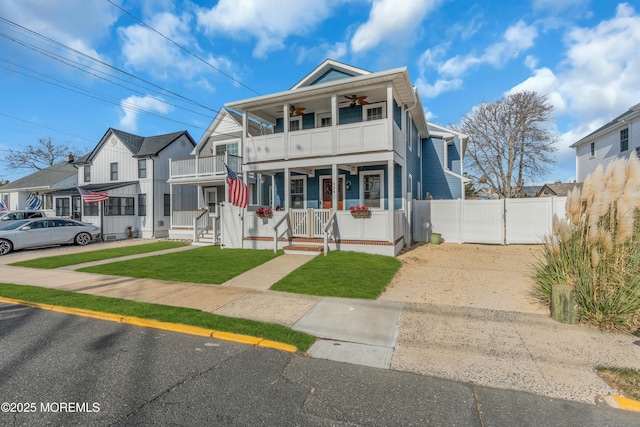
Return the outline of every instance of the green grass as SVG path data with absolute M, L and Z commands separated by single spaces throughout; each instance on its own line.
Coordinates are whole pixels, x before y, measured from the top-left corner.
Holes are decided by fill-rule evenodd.
M 58 268 L 70 265 L 75 265 L 90 262 L 120 257 L 169 249 L 185 246 L 187 243 L 163 241 L 146 244 L 137 245 L 106 249 L 63 255 L 48 257 L 13 263 L 11 265 L 31 268 L 50 269 Z
M 248 335 L 293 345 L 297 347 L 299 351 L 304 352 L 314 343 L 316 337 L 300 332 L 291 330 L 285 326 L 222 316 L 209 313 L 194 309 L 136 302 L 132 301 L 36 287 L 0 283 L 0 296 L 32 302 L 92 310 L 96 311 L 143 318 L 201 327 L 221 331 Z
M 265 250 L 222 249 L 216 246 L 207 246 L 187 251 L 111 263 L 103 265 L 84 268 L 77 270 L 84 272 L 112 275 L 207 284 L 220 284 L 282 254 L 282 251 L 275 254 L 271 251 Z
M 343 251 L 330 252 L 327 256 L 318 256 L 313 259 L 279 281 L 270 288 L 273 290 L 320 296 L 327 296 L 349 298 L 376 299 L 394 276 L 401 265 L 400 261 L 391 257 Z
M 633 369 L 612 368 L 606 367 L 598 367 L 597 370 L 598 374 L 613 388 L 620 392 L 623 396 L 640 401 L 640 371 Z

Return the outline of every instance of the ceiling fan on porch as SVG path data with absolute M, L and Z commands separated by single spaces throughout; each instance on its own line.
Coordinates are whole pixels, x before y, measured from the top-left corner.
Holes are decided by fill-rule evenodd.
M 367 96 L 362 96 L 352 95 L 350 96 L 345 96 L 345 98 L 349 100 L 350 103 L 349 108 L 353 108 L 357 105 L 369 105 L 370 103 L 366 100 Z
M 297 116 L 305 115 L 304 114 L 304 110 L 307 108 L 303 107 L 296 107 L 292 105 L 289 107 L 290 117 Z

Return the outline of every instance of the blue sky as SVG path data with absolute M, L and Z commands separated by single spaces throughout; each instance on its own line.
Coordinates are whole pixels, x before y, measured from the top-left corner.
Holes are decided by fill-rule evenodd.
M 421 96 L 428 120 L 445 126 L 457 123 L 479 103 L 495 101 L 510 92 L 526 89 L 546 94 L 555 107 L 553 127 L 560 140 L 554 170 L 539 182 L 566 181 L 575 179 L 575 154 L 569 145 L 640 102 L 640 1 L 590 0 L 473 1 L 467 0 L 331 0 L 320 1 L 260 0 L 181 1 L 158 0 L 2 0 L 0 10 L 0 153 L 48 138 L 87 151 L 93 148 L 110 127 L 145 136 L 188 130 L 197 142 L 219 109 L 226 103 L 288 89 L 328 57 L 372 72 L 406 66 Z M 14 180 L 29 172 L 0 169 L 0 178 Z

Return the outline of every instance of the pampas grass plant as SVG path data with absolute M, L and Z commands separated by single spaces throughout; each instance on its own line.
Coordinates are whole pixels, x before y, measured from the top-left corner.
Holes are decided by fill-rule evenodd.
M 600 166 L 586 178 L 581 190 L 576 188 L 568 194 L 566 206 L 566 219 L 554 218 L 553 235 L 546 237 L 543 253 L 534 266 L 538 297 L 546 302 L 550 301 L 552 284 L 564 284 L 573 286 L 581 322 L 609 330 L 616 330 L 634 333 L 640 329 L 640 162 L 635 155 L 611 162 L 605 170 Z

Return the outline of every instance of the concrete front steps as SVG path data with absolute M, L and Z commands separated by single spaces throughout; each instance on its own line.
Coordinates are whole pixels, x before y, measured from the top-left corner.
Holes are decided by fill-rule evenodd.
M 301 244 L 291 244 L 283 247 L 284 253 L 287 254 L 305 255 L 310 256 L 316 256 L 323 253 L 323 246 L 310 244 Z

